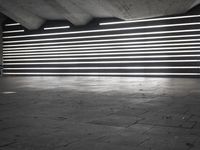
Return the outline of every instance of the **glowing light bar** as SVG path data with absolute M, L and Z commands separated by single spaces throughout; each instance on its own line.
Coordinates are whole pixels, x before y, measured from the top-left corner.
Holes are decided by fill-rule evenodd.
M 151 72 L 147 73 L 97 73 L 99 72 L 93 73 L 95 72 L 91 73 L 55 73 L 51 72 L 45 73 L 41 72 L 25 73 L 11 72 L 13 73 L 4 73 L 4 75 L 99 75 L 108 76 L 106 75 L 111 76 L 139 76 L 137 75 L 146 76 L 199 76 L 200 74 L 200 73 L 149 73 Z
M 194 59 L 192 60 L 150 60 L 140 61 L 142 60 L 134 61 L 94 61 L 84 62 L 86 61 L 82 62 L 35 62 L 25 63 L 27 62 L 19 63 L 4 63 L 4 65 L 45 65 L 52 64 L 50 65 L 54 64 L 56 65 L 60 64 L 58 65 L 73 64 L 113 64 L 120 63 L 118 64 L 134 63 L 167 63 L 182 62 L 180 63 L 187 62 L 200 62 L 200 60 L 199 59 L 195 60 Z
M 200 55 L 196 54 L 197 55 L 161 55 L 145 56 L 114 56 L 110 57 L 112 56 L 106 57 L 78 57 L 62 58 L 40 58 L 36 59 L 38 58 L 32 59 L 4 59 L 4 62 L 26 61 L 41 61 L 48 60 L 46 61 L 65 60 L 93 60 L 108 59 L 120 59 L 129 58 L 127 59 L 132 58 L 132 59 L 143 58 L 174 58 L 189 57 L 200 57 Z
M 169 17 L 155 18 L 146 19 L 134 20 L 120 21 L 111 22 L 107 22 L 99 23 L 99 25 L 114 25 L 119 24 L 134 23 L 144 22 L 155 21 L 162 21 L 167 20 L 182 19 L 195 18 L 200 17 L 200 15 L 189 15 L 185 16 L 179 16 Z
M 5 24 L 5 26 L 17 26 L 21 24 L 19 23 L 12 23 L 8 24 Z
M 63 29 L 67 29 L 71 27 L 69 26 L 60 26 L 56 27 L 45 27 L 44 30 L 50 30 Z
M 120 31 L 129 30 L 144 29 L 161 28 L 168 27 L 183 26 L 200 25 L 200 22 L 194 22 L 190 23 L 186 23 L 172 24 L 159 25 L 147 26 L 131 27 L 121 28 L 105 29 L 93 30 L 77 31 L 66 32 L 52 33 L 36 34 L 23 35 L 9 36 L 5 36 L 3 37 L 4 39 L 15 38 L 32 37 L 46 36 L 59 35 L 75 34 L 86 33 L 104 32 L 111 31 Z
M 195 21 L 188 22 L 184 22 L 188 20 L 182 20 L 182 22 L 165 23 L 163 22 L 154 22 L 154 25 L 148 25 L 144 23 L 142 26 L 137 25 L 133 26 L 130 24 L 126 26 L 115 26 L 89 30 L 69 31 L 57 30 L 55 29 L 62 29 L 69 28 L 69 26 L 51 27 L 44 28 L 44 30 L 55 30 L 56 32 L 35 33 L 31 34 L 27 32 L 22 34 L 4 34 L 3 49 L 3 57 L 4 75 L 84 75 L 120 76 L 191 76 L 196 76 L 200 77 L 199 65 L 200 61 L 200 23 L 199 19 Z M 184 19 L 200 17 L 200 15 L 191 15 L 189 16 L 167 17 L 159 18 L 113 22 L 111 24 L 119 24 L 141 22 L 176 19 Z M 21 31 L 14 30 L 12 31 L 4 31 L 4 33 L 16 33 Z M 109 25 L 110 23 L 100 23 L 100 25 Z
M 135 54 L 133 55 L 142 54 L 154 54 L 171 53 L 195 53 L 200 52 L 200 50 L 180 50 L 178 51 L 155 51 L 151 52 L 153 51 L 147 52 L 149 51 L 145 52 L 124 52 L 108 53 L 91 53 L 75 54 L 68 54 L 62 53 L 64 54 L 59 54 L 56 52 L 52 55 L 53 54 L 47 55 L 28 55 L 22 56 L 24 55 L 20 56 L 22 55 L 14 56 L 3 56 L 4 60 L 6 58 L 32 58 L 37 57 L 35 58 L 44 57 L 63 57 L 80 56 L 96 56 L 113 55 L 130 55 Z
M 3 33 L 15 33 L 24 32 L 24 30 L 14 30 L 10 31 L 3 31 Z
M 76 53 L 84 53 L 97 52 L 95 53 L 104 52 L 109 52 L 126 51 L 149 51 L 166 50 L 172 50 L 189 49 L 200 49 L 200 46 L 189 46 L 187 47 L 181 46 L 177 47 L 169 47 L 153 48 L 144 48 L 130 49 L 132 48 L 126 49 L 111 49 L 95 50 L 82 50 L 78 51 L 77 49 L 76 51 L 69 49 L 71 50 L 65 49 L 50 49 L 34 50 L 27 50 L 29 51 L 25 50 L 11 51 L 3 51 L 3 55 L 25 55 L 40 54 L 44 54 L 61 53 L 69 53 L 67 54 Z M 37 52 L 35 53 L 29 53 L 31 52 Z
M 112 45 L 116 45 L 120 44 L 120 45 L 125 43 L 138 44 L 144 44 L 161 43 L 170 43 L 174 42 L 172 43 L 179 42 L 191 42 L 200 41 L 200 39 L 190 39 L 168 40 L 151 41 L 146 41 L 130 42 L 125 42 L 115 43 L 111 43 L 109 41 L 114 41 L 112 42 L 121 41 L 128 41 L 133 39 L 135 38 L 129 38 L 125 39 L 120 39 L 114 40 L 115 39 L 105 40 L 103 41 L 107 42 L 108 42 L 110 43 L 106 43 L 84 44 L 69 45 L 67 45 L 72 47 L 85 46 L 93 46 Z M 27 46 L 36 46 L 34 45 L 38 46 L 53 45 L 66 44 L 70 44 L 73 42 L 53 42 L 49 43 L 41 43 L 27 44 L 23 44 L 7 45 L 3 45 L 4 48 L 17 47 L 24 46 L 22 47 Z M 98 42 L 99 42 L 98 40 L 95 40 L 91 42 L 93 42 L 95 41 Z M 78 41 L 73 41 L 76 42 Z M 88 41 L 90 42 L 92 41 L 90 41 Z M 101 40 L 100 43 L 101 42 L 102 42 Z
M 115 34 L 101 35 L 85 36 L 68 37 L 60 38 L 56 38 L 40 39 L 23 40 L 20 40 L 4 41 L 3 42 L 4 44 L 9 43 L 18 43 L 35 42 L 47 41 L 62 40 L 73 40 L 82 39 L 99 38 L 105 38 L 112 37 L 110 38 L 117 37 L 124 37 L 128 36 L 145 35 L 157 35 L 161 34 L 176 33 L 183 33 L 187 32 L 185 33 L 192 32 L 199 32 L 200 30 L 200 29 L 188 29 L 186 30 L 181 30 L 165 31 L 148 32 L 142 33 L 135 33 Z M 159 37 L 149 37 L 135 38 L 135 40 L 153 39 L 161 38 L 166 37 L 168 36 L 161 36 Z M 195 35 L 186 35 L 188 37 L 193 36 Z M 171 36 L 171 37 L 175 37 L 180 35 L 176 35 L 175 36 Z M 169 35 L 168 37 L 170 37 Z
M 17 92 L 9 91 L 5 91 L 0 93 L 4 94 L 15 94 Z
M 4 68 L 4 70 L 93 70 L 98 69 L 105 70 L 109 69 L 107 70 L 114 69 L 125 69 L 123 70 L 130 69 L 143 69 L 141 70 L 146 69 L 200 69 L 200 67 L 198 66 L 161 66 L 157 67 L 40 67 L 24 68 Z
M 25 47 L 9 48 L 3 48 L 4 51 L 11 51 L 15 52 L 16 50 L 20 50 L 21 52 L 24 51 L 25 53 L 25 51 L 29 52 L 27 51 L 32 51 L 40 49 L 46 49 L 50 48 L 48 49 L 55 48 L 67 48 L 64 50 L 79 50 L 84 49 L 82 50 L 87 49 L 105 49 L 122 48 L 135 48 L 139 47 L 137 48 L 144 47 L 155 47 L 172 46 L 180 46 L 184 45 L 185 46 L 196 45 L 200 45 L 200 42 L 184 43 L 178 43 L 162 44 L 154 44 L 138 45 L 131 45 L 135 43 L 133 42 L 127 42 L 125 43 L 117 43 L 114 45 L 115 44 L 110 44 L 111 46 L 107 45 L 109 46 L 100 46 L 92 47 L 92 44 L 91 46 L 87 45 L 89 47 L 83 46 L 79 46 L 73 45 L 75 46 L 65 45 L 50 46 L 36 47 Z M 115 46 L 112 46 L 113 45 Z

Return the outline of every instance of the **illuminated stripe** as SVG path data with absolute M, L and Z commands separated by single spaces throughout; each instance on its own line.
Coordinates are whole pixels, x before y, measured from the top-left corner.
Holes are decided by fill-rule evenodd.
M 161 43 L 170 43 L 174 42 L 172 43 L 179 42 L 191 42 L 200 41 L 200 39 L 180 39 L 182 40 L 178 39 L 180 40 L 168 40 L 152 41 L 146 41 L 132 42 L 128 42 L 112 43 L 105 43 L 89 44 L 83 44 L 69 45 L 67 45 L 72 47 L 85 46 L 92 46 L 113 45 L 120 44 L 120 45 L 125 43 L 138 44 L 144 44 Z M 24 44 L 8 45 L 3 45 L 4 48 L 16 47 L 25 46 L 36 46 L 34 45 L 38 46 L 51 45 L 68 44 L 70 44 L 73 42 L 54 42 L 50 43 L 40 43 L 28 44 Z M 116 39 L 118 40 L 112 39 L 108 40 L 104 40 L 102 41 L 107 42 L 111 41 L 113 42 L 120 41 L 129 41 L 135 38 L 128 38 L 126 39 Z M 94 40 L 95 42 L 99 42 L 98 40 Z M 75 40 L 74 42 L 76 42 Z M 102 42 L 101 40 L 100 42 Z
M 21 24 L 19 23 L 12 23 L 8 24 L 5 24 L 5 26 L 17 26 Z
M 67 37 L 61 38 L 56 38 L 40 39 L 23 40 L 22 40 L 3 41 L 3 43 L 17 43 L 34 42 L 48 41 L 61 40 L 73 40 L 82 39 L 99 38 L 116 37 L 134 36 L 137 35 L 155 35 L 171 33 L 182 33 L 187 32 L 185 33 L 190 32 L 199 32 L 200 30 L 200 29 L 189 29 L 187 30 L 181 30 L 165 31 L 148 32 L 142 33 L 134 33 L 116 34 L 102 35 L 86 36 Z M 157 39 L 165 37 L 167 37 L 167 36 L 161 36 L 159 37 L 149 37 L 135 38 L 135 40 L 154 39 Z M 176 36 L 170 36 L 172 37 L 178 37 L 183 35 L 174 35 Z M 194 36 L 196 35 L 186 35 L 187 37 Z M 168 38 L 169 37 L 170 37 L 169 35 Z
M 93 60 L 108 59 L 121 59 L 130 58 L 134 59 L 139 58 L 174 58 L 189 57 L 200 57 L 200 55 L 155 55 L 153 56 L 114 56 L 110 57 L 112 56 L 106 57 L 78 57 L 62 58 L 43 58 L 35 59 L 37 58 L 33 59 L 5 59 L 2 61 L 6 62 L 21 61 L 42 61 L 46 60 L 50 61 L 55 60 L 91 60 L 95 59 Z
M 200 17 L 200 15 L 188 15 L 186 16 L 179 16 L 169 17 L 155 18 L 146 19 L 132 20 L 122 21 L 108 22 L 99 23 L 99 25 L 114 25 L 119 24 L 134 23 L 144 22 L 155 21 L 160 21 L 169 20 L 180 19 L 195 18 Z
M 143 29 L 160 28 L 168 27 L 183 26 L 200 25 L 200 22 L 194 22 L 192 23 L 187 23 L 171 24 L 161 25 L 147 26 L 133 27 L 119 28 L 109 29 L 93 30 L 76 31 L 66 32 L 53 33 L 37 34 L 22 35 L 12 36 L 5 36 L 3 37 L 4 39 L 9 38 L 14 38 L 31 37 L 44 36 L 61 35 L 73 34 L 86 33 L 104 32 L 109 31 L 119 31 L 130 30 Z
M 35 47 L 29 47 L 7 48 L 3 48 L 4 51 L 11 51 L 16 52 L 14 51 L 20 50 L 22 52 L 28 51 L 32 51 L 36 50 L 35 51 L 42 49 L 46 49 L 50 48 L 48 49 L 55 48 L 67 48 L 64 50 L 72 50 L 89 49 L 103 49 L 107 48 L 105 49 L 122 48 L 135 48 L 139 47 L 137 48 L 144 47 L 154 47 L 171 46 L 180 46 L 185 45 L 183 46 L 196 45 L 200 45 L 200 43 L 199 42 L 187 43 L 178 43 L 162 44 L 157 44 L 135 45 L 131 45 L 135 43 L 131 42 L 127 42 L 125 43 L 117 43 L 113 46 L 100 46 L 94 47 L 90 46 L 88 47 L 84 46 L 80 47 L 82 46 L 78 46 L 74 45 L 76 46 L 65 45 L 51 46 Z M 124 46 L 121 46 L 122 44 Z M 110 45 L 112 45 L 111 43 Z M 119 44 L 120 46 L 118 46 Z
M 160 66 L 158 67 L 40 67 L 34 68 L 36 67 L 28 68 L 4 68 L 4 70 L 52 70 L 50 69 L 55 70 L 82 70 L 80 69 L 85 70 L 92 70 L 99 69 L 103 70 L 106 69 L 104 70 L 115 69 L 132 69 L 130 70 L 135 69 L 200 69 L 200 67 L 198 66 Z
M 121 76 L 126 75 L 132 76 L 131 75 L 135 76 L 133 75 L 149 76 L 169 76 L 167 75 L 176 76 L 197 76 L 195 75 L 199 76 L 200 74 L 200 73 L 150 73 L 152 72 L 146 73 L 56 73 L 50 72 L 42 73 L 44 72 L 39 73 L 35 72 L 31 73 L 23 73 L 14 72 L 10 73 L 2 73 L 5 75 L 106 75 L 113 76 L 117 75 Z
M 166 50 L 172 50 L 176 49 L 174 50 L 185 49 L 200 49 L 200 46 L 191 46 L 189 47 L 169 47 L 153 48 L 144 48 L 130 49 L 132 48 L 126 49 L 111 49 L 95 50 L 86 50 L 74 51 L 70 49 L 71 50 L 65 49 L 51 49 L 35 50 L 31 50 L 25 51 L 27 50 L 21 51 L 23 50 L 19 51 L 3 51 L 3 55 L 23 55 L 40 54 L 45 54 L 60 53 L 64 53 L 62 52 L 70 54 L 73 53 L 83 53 L 98 52 L 96 53 L 103 52 L 109 52 L 126 51 L 149 51 Z M 32 52 L 38 52 L 36 53 L 29 53 Z M 25 52 L 26 53 L 21 53 L 21 52 Z
M 45 27 L 44 30 L 49 30 L 62 29 L 67 29 L 71 27 L 69 26 L 60 26 L 56 27 Z
M 3 31 L 3 33 L 13 33 L 24 32 L 24 30 L 14 30 L 10 31 Z
M 151 52 L 153 51 L 147 52 L 149 51 L 145 52 L 124 52 L 108 53 L 92 53 L 86 54 L 88 53 L 84 54 L 85 53 L 81 54 L 57 54 L 57 51 L 56 53 L 55 51 L 56 55 L 36 55 L 20 56 L 22 55 L 14 56 L 3 56 L 4 60 L 6 58 L 32 58 L 37 57 L 35 58 L 42 57 L 65 57 L 69 56 L 67 57 L 71 56 L 69 57 L 74 56 L 95 56 L 110 55 L 126 55 L 130 54 L 128 55 L 137 54 L 155 54 L 170 53 L 193 53 L 200 52 L 200 50 L 182 50 L 178 51 L 155 51 Z
M 187 62 L 200 62 L 200 60 L 199 59 L 195 60 L 194 59 L 192 60 L 152 60 L 140 61 L 142 60 L 134 61 L 97 61 L 81 62 L 41 62 L 43 63 L 39 62 L 40 63 L 36 62 L 26 63 L 27 62 L 19 63 L 5 63 L 2 65 L 44 65 L 53 64 L 58 65 L 59 63 L 59 65 L 63 64 L 61 65 L 70 64 L 111 64 L 118 63 L 122 64 L 131 63 L 167 63 L 182 62 L 180 63 Z

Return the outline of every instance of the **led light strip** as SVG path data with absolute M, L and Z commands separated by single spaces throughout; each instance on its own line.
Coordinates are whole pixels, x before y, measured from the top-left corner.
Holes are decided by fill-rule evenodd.
M 19 23 L 12 23 L 8 24 L 5 24 L 5 26 L 17 26 L 21 24 Z
M 126 51 L 133 51 L 131 52 L 138 51 L 149 51 L 166 50 L 173 50 L 188 49 L 186 50 L 191 49 L 200 49 L 200 46 L 196 46 L 184 47 L 181 46 L 177 47 L 169 47 L 153 48 L 143 48 L 131 49 L 133 48 L 125 49 L 111 49 L 95 50 L 82 50 L 78 51 L 77 49 L 77 51 L 65 49 L 51 49 L 35 50 L 28 50 L 28 52 L 24 50 L 25 51 L 3 51 L 3 55 L 5 56 L 12 55 L 27 55 L 40 54 L 44 54 L 61 53 L 66 53 L 70 54 L 75 53 L 90 53 L 94 52 L 98 53 L 103 52 L 109 52 Z M 29 52 L 33 52 L 32 51 L 37 53 L 31 53 Z M 22 53 L 23 52 L 25 53 Z
M 200 74 L 200 73 L 150 73 L 152 72 L 146 73 L 101 73 L 95 72 L 97 73 L 92 72 L 94 73 L 56 73 L 50 72 L 42 73 L 44 72 L 39 73 L 35 72 L 31 73 L 22 73 L 14 72 L 12 73 L 2 73 L 5 75 L 100 75 L 117 76 L 115 75 L 120 76 L 135 76 L 139 75 L 144 76 L 199 76 Z
M 131 69 L 143 69 L 141 70 L 146 69 L 200 69 L 200 67 L 198 66 L 161 66 L 157 67 L 41 67 L 25 68 L 4 68 L 4 70 L 93 70 L 98 69 L 105 70 L 109 69 L 107 70 L 114 69 L 122 69 L 124 70 L 129 69 L 133 70 Z
M 41 58 L 35 59 L 37 58 L 33 59 L 5 59 L 2 61 L 7 62 L 25 61 L 41 61 L 48 60 L 46 61 L 65 60 L 92 60 L 109 59 L 122 59 L 129 58 L 127 59 L 132 58 L 132 59 L 143 58 L 174 58 L 191 57 L 200 57 L 200 55 L 196 54 L 197 55 L 161 55 L 145 56 L 114 56 L 110 57 L 112 56 L 106 57 L 77 57 L 61 58 Z
M 99 38 L 107 38 L 112 37 L 110 38 L 117 37 L 124 37 L 129 36 L 146 35 L 157 35 L 161 34 L 176 33 L 183 33 L 187 32 L 185 33 L 196 32 L 200 32 L 200 29 L 189 29 L 187 30 L 181 30 L 165 31 L 148 32 L 142 33 L 136 33 L 114 34 L 102 35 L 86 36 L 67 37 L 61 38 L 54 38 L 42 39 L 38 39 L 22 40 L 17 40 L 7 41 L 3 41 L 4 44 L 14 43 L 18 43 L 35 42 L 47 41 L 64 40 L 73 40 L 82 39 L 86 40 L 84 39 Z M 154 39 L 157 39 L 165 37 L 167 37 L 167 36 L 161 36 L 159 37 L 149 37 L 135 38 L 135 40 Z M 195 35 L 186 35 L 188 37 L 193 36 Z M 175 37 L 180 35 L 174 35 L 176 36 L 172 36 Z M 171 36 L 168 36 L 168 38 L 169 37 Z
M 161 21 L 168 20 L 181 19 L 196 18 L 200 17 L 200 15 L 188 15 L 186 16 L 179 16 L 169 17 L 155 18 L 147 19 L 133 20 L 122 21 L 108 22 L 99 23 L 99 25 L 114 25 L 119 24 L 134 23 L 144 22 L 155 21 Z
M 135 27 L 131 26 L 127 27 L 117 26 L 113 28 L 106 28 L 102 29 L 61 32 L 56 31 L 53 33 L 47 32 L 44 34 L 30 34 L 28 33 L 24 35 L 18 34 L 4 36 L 3 57 L 4 74 L 9 73 L 16 75 L 87 75 L 109 75 L 113 76 L 117 75 L 148 76 L 177 75 L 179 76 L 190 75 L 200 76 L 199 66 L 200 60 L 200 28 L 196 25 L 200 25 L 200 22 L 182 23 L 178 22 L 177 24 L 169 24 L 155 25 L 137 26 Z M 176 29 L 183 29 L 178 26 L 185 26 L 186 30 L 173 30 Z M 60 36 L 50 37 L 52 35 L 64 35 L 64 37 Z M 39 40 L 44 36 L 48 36 L 43 39 Z M 20 37 L 31 37 L 23 39 Z M 81 36 L 81 33 L 87 33 Z M 69 40 L 67 41 L 58 41 L 60 40 Z M 138 30 L 140 29 L 148 29 L 146 30 Z M 116 31 L 122 31 L 123 32 L 113 32 Z M 171 28 L 169 27 L 177 27 L 178 28 Z M 124 34 L 123 31 L 127 30 Z M 18 37 L 15 40 L 14 37 Z
M 40 46 L 53 45 L 68 44 L 68 46 L 74 47 L 87 46 L 94 46 L 111 45 L 118 45 L 118 44 L 120 45 L 125 43 L 138 44 L 145 44 L 162 43 L 168 43 L 185 42 L 191 42 L 200 41 L 200 39 L 187 39 L 171 40 L 166 40 L 150 41 L 146 41 L 130 42 L 126 42 L 114 43 L 110 43 L 109 41 L 115 42 L 118 41 L 129 41 L 135 38 L 128 38 L 126 39 L 120 39 L 116 40 L 114 39 L 106 40 L 103 41 L 107 42 L 109 43 L 103 43 L 87 44 L 79 44 L 73 45 L 71 43 L 73 42 L 60 42 L 44 43 L 40 43 L 28 44 L 24 44 L 8 45 L 3 45 L 3 49 L 4 48 L 19 47 L 18 48 L 22 46 L 22 47 L 31 46 Z M 97 42 L 99 42 L 98 40 Z M 100 42 L 102 42 L 101 40 Z M 71 45 L 69 45 L 70 43 Z
M 10 31 L 3 31 L 3 33 L 15 33 L 24 32 L 24 30 L 14 30 Z
M 140 61 L 142 60 L 136 61 L 97 61 L 81 62 L 42 62 L 44 63 L 38 62 L 40 63 L 36 62 L 26 63 L 27 62 L 19 63 L 3 63 L 3 65 L 47 65 L 49 64 L 54 65 L 52 64 L 59 65 L 74 64 L 113 64 L 120 63 L 118 64 L 134 63 L 172 63 L 177 62 L 181 63 L 186 62 L 200 62 L 200 59 L 194 60 L 195 59 L 191 60 L 154 60 Z
M 76 47 L 65 45 L 51 46 L 35 47 L 30 47 L 14 48 L 3 48 L 4 51 L 10 51 L 15 52 L 20 50 L 21 52 L 36 51 L 40 51 L 42 49 L 46 49 L 50 48 L 48 49 L 55 48 L 67 48 L 64 50 L 79 50 L 83 49 L 81 50 L 88 49 L 86 50 L 91 49 L 106 49 L 123 48 L 131 48 L 154 47 L 172 46 L 184 46 L 182 45 L 186 46 L 195 45 L 200 45 L 200 42 L 184 43 L 178 43 L 162 44 L 154 44 L 138 45 L 131 45 L 134 43 L 130 42 L 129 42 L 122 44 L 123 43 L 119 43 L 113 46 L 101 46 L 91 47 L 93 46 L 85 47 L 87 46 L 83 47 Z
M 50 30 L 63 29 L 67 29 L 71 27 L 69 26 L 60 26 L 56 27 L 45 27 L 44 30 Z
M 53 33 L 37 34 L 22 35 L 10 36 L 4 36 L 3 39 L 17 38 L 30 37 L 48 36 L 57 35 L 65 35 L 72 34 L 89 33 L 101 32 L 114 31 L 121 31 L 128 30 L 145 29 L 159 28 L 170 27 L 174 27 L 179 26 L 177 27 L 183 26 L 200 25 L 200 22 L 193 22 L 191 23 L 185 23 L 173 24 L 159 25 L 149 26 L 131 27 L 121 28 L 107 29 L 93 30 L 77 31 L 65 32 Z
M 160 54 L 165 53 L 163 54 L 167 53 L 171 54 L 178 53 L 196 53 L 200 52 L 200 50 L 182 50 L 178 51 L 155 51 L 151 52 L 153 51 L 147 52 L 149 51 L 145 52 L 124 52 L 108 53 L 91 53 L 87 54 L 89 53 L 84 54 L 86 53 L 80 54 L 57 54 L 55 51 L 56 55 L 55 54 L 51 55 L 53 54 L 47 55 L 32 55 L 20 56 L 22 55 L 14 56 L 3 56 L 4 60 L 6 58 L 34 58 L 34 57 L 38 58 L 43 57 L 41 58 L 46 57 L 63 57 L 80 56 L 96 56 L 113 55 L 129 55 L 146 54 Z

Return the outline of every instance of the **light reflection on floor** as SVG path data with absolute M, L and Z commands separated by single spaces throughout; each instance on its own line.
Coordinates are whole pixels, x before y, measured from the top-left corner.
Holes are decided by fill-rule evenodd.
M 6 77 L 0 78 L 0 148 L 7 149 L 22 149 L 31 150 L 36 149 L 40 150 L 59 149 L 86 150 L 90 149 L 99 150 L 98 147 L 107 150 L 127 150 L 134 149 L 143 150 L 152 149 L 187 150 L 200 149 L 199 145 L 200 137 L 200 91 L 200 80 L 189 78 L 147 78 L 125 77 L 82 77 Z

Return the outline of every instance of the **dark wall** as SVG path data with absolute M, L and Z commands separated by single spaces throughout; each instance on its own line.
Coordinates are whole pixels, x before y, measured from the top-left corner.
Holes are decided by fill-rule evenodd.
M 3 54 L 2 41 L 2 28 L 0 26 L 0 66 L 2 66 L 3 58 Z
M 3 45 L 2 40 L 3 42 L 2 37 L 2 25 L 5 19 L 5 16 L 0 13 L 0 69 L 2 69 L 3 63 Z M 1 74 L 1 73 L 0 72 L 0 74 Z
M 138 76 L 167 76 L 190 77 L 200 77 L 200 71 L 200 16 L 196 17 L 173 19 L 165 19 L 150 21 L 127 23 L 111 25 L 106 25 L 100 26 L 97 22 L 87 26 L 88 27 L 71 27 L 70 29 L 48 30 L 41 29 L 36 31 L 30 31 L 11 33 L 5 33 L 3 36 L 5 44 L 4 53 L 5 51 L 4 68 L 5 75 L 89 75 L 103 75 Z M 24 28 L 20 26 L 14 26 L 8 27 L 4 26 L 4 31 L 10 31 L 21 30 Z M 48 24 L 45 26 L 54 26 L 67 25 L 65 24 L 53 23 L 55 24 Z

